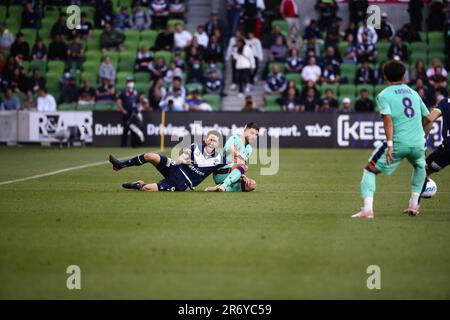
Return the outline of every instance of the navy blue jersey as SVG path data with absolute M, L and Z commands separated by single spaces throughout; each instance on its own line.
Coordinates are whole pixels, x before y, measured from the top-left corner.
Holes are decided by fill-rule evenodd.
M 183 175 L 191 186 L 194 187 L 198 185 L 213 172 L 225 165 L 225 162 L 221 153 L 214 151 L 211 155 L 207 156 L 205 152 L 205 144 L 198 144 L 194 143 L 184 152 L 190 155 L 191 165 L 181 164 L 177 165 Z
M 443 144 L 446 148 L 450 148 L 450 98 L 448 97 L 441 100 L 437 107 L 441 112 L 442 118 L 442 130 Z

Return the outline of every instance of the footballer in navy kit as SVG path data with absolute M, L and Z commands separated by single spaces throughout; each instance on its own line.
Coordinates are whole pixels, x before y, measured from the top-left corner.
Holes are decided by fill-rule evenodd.
M 445 97 L 447 98 L 442 99 L 438 104 L 430 113 L 426 118 L 425 128 L 425 132 L 427 136 L 431 129 L 433 122 L 442 116 L 442 135 L 443 141 L 441 145 L 428 156 L 426 160 L 427 166 L 427 176 L 439 171 L 450 164 L 450 97 Z
M 147 162 L 153 164 L 159 172 L 163 175 L 164 179 L 156 183 L 146 183 L 141 180 L 134 182 L 129 182 L 122 184 L 123 188 L 145 191 L 185 191 L 188 187 L 192 190 L 204 180 L 212 173 L 226 164 L 221 153 L 216 151 L 220 140 L 220 133 L 216 131 L 209 131 L 206 137 L 202 144 L 194 143 L 175 161 L 163 155 L 155 153 L 146 153 L 124 161 L 120 161 L 110 154 L 109 160 L 112 164 L 115 171 L 132 166 L 139 166 Z

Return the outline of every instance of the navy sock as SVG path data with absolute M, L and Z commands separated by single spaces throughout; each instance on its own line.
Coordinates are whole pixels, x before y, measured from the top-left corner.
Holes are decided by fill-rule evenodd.
M 130 159 L 126 160 L 122 162 L 122 167 L 139 166 L 147 162 L 144 157 L 144 154 L 137 156 Z

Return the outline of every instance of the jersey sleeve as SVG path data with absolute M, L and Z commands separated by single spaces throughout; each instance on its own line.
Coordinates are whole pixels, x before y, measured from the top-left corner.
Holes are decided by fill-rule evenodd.
M 384 95 L 380 94 L 376 97 L 377 109 L 381 115 L 390 115 L 392 114 L 390 105 L 387 98 Z
M 436 108 L 440 110 L 441 114 L 444 114 L 444 110 L 446 109 L 448 104 L 450 104 L 450 98 L 446 98 L 442 99 L 436 107 Z

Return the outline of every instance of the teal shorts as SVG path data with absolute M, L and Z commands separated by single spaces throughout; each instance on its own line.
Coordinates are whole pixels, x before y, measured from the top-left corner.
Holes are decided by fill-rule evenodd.
M 226 188 L 226 192 L 242 192 L 241 181 L 239 181 L 231 185 Z M 216 185 L 222 184 L 228 175 L 229 174 L 213 174 L 213 178 Z
M 388 150 L 386 141 L 379 146 L 374 151 L 369 159 L 369 163 L 375 166 L 376 169 L 388 176 L 392 175 L 402 161 L 402 160 L 407 159 L 413 167 L 424 168 L 426 164 L 425 151 L 425 147 L 414 147 L 398 146 L 394 146 L 393 158 L 393 162 L 387 165 L 386 156 L 387 150 Z

